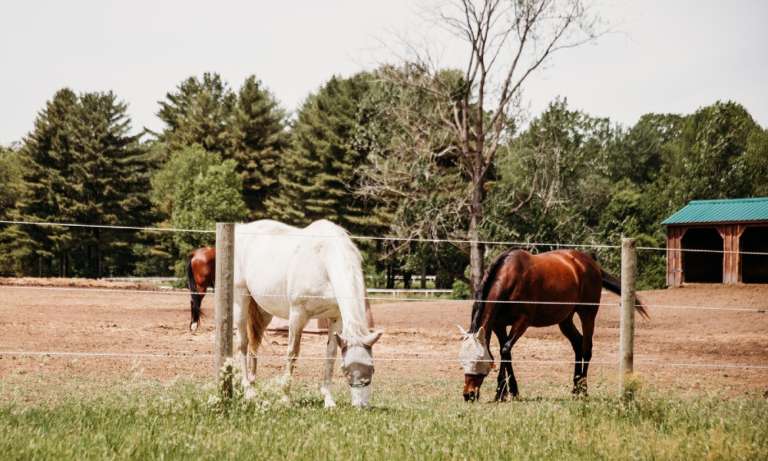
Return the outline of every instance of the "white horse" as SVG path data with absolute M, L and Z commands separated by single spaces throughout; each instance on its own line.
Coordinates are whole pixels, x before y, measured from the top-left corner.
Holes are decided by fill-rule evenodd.
M 299 351 L 302 331 L 310 318 L 330 319 L 323 380 L 320 388 L 326 407 L 336 406 L 331 391 L 333 368 L 338 344 L 342 350 L 342 369 L 349 383 L 353 406 L 367 406 L 370 398 L 370 385 L 373 373 L 372 345 L 379 339 L 382 333 L 369 331 L 370 312 L 366 300 L 360 253 L 344 229 L 326 220 L 317 221 L 302 229 L 269 220 L 261 220 L 236 226 L 234 282 L 235 292 L 235 316 L 239 337 L 239 353 L 242 359 L 244 384 L 249 385 L 254 382 L 257 363 L 256 356 L 265 329 L 274 315 L 288 320 L 288 349 L 286 369 L 281 385 L 286 401 L 289 396 L 291 377 Z

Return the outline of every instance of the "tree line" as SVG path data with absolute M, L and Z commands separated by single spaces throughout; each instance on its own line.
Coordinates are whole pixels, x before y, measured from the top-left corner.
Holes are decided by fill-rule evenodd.
M 125 104 L 113 92 L 76 93 L 66 88 L 56 92 L 39 112 L 31 132 L 20 142 L 0 152 L 0 219 L 186 229 L 212 229 L 216 221 L 241 221 L 270 218 L 301 226 L 320 218 L 333 220 L 355 234 L 440 239 L 466 239 L 468 182 L 460 158 L 459 140 L 439 122 L 440 95 L 412 82 L 427 78 L 433 84 L 462 87 L 461 73 L 448 70 L 432 76 L 415 66 L 387 67 L 346 77 L 334 76 L 306 99 L 292 119 L 258 78 L 250 77 L 235 91 L 214 72 L 186 79 L 159 101 L 158 117 L 165 123 L 163 131 L 135 133 Z M 509 122 L 483 189 L 485 210 L 478 227 L 480 240 L 616 244 L 622 234 L 637 237 L 643 245 L 663 246 L 665 242 L 661 220 L 691 199 L 768 196 L 768 131 L 757 124 L 744 107 L 734 102 L 716 102 L 691 114 L 646 114 L 629 128 L 572 108 L 560 97 L 526 124 Z M 46 276 L 164 275 L 179 270 L 191 248 L 212 243 L 213 235 L 195 232 L 161 232 L 5 224 L 0 231 L 4 274 Z M 437 286 L 469 290 L 469 245 L 460 244 L 360 241 L 374 285 L 393 285 L 397 273 L 409 284 L 423 282 L 422 275 L 435 274 Z M 641 277 L 643 286 L 663 285 L 664 254 L 641 254 Z M 609 267 L 618 267 L 618 252 L 601 249 L 596 256 Z M 488 259 L 502 249 L 488 248 Z

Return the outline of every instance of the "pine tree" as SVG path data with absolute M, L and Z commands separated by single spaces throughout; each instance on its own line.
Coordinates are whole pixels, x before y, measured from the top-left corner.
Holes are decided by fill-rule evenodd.
M 359 231 L 367 213 L 366 204 L 354 193 L 359 177 L 359 168 L 366 158 L 366 152 L 355 149 L 353 143 L 359 106 L 370 86 L 370 75 L 362 73 L 349 78 L 332 77 L 319 91 L 308 98 L 303 105 L 293 128 L 291 146 L 284 156 L 281 168 L 279 195 L 267 201 L 267 208 L 273 218 L 297 225 L 304 225 L 316 219 L 327 218 L 354 232 Z
M 237 161 L 237 168 L 243 179 L 244 190 L 243 194 L 252 219 L 266 218 L 265 201 L 276 193 L 278 186 L 278 167 L 281 156 L 288 145 L 288 134 L 285 128 L 286 115 L 273 96 L 255 76 L 249 76 L 239 90 L 237 105 L 234 114 L 231 152 L 224 152 L 225 156 Z
M 159 102 L 161 107 L 157 115 L 167 126 L 160 139 L 167 143 L 171 149 L 198 144 L 208 151 L 225 154 L 231 145 L 231 135 L 230 128 L 237 97 L 217 73 L 204 73 L 201 80 L 195 77 L 189 77 L 178 86 L 176 92 L 167 93 L 165 100 Z
M 77 194 L 76 187 L 69 179 L 72 175 L 72 166 L 75 161 L 75 154 L 73 150 L 71 128 L 76 122 L 78 100 L 74 92 L 66 88 L 58 91 L 38 115 L 32 132 L 24 139 L 20 155 L 25 165 L 23 176 L 25 187 L 18 207 L 19 217 L 24 220 L 66 222 L 71 221 L 73 214 L 72 210 L 77 204 Z M 20 237 L 19 241 L 20 249 L 24 249 L 27 256 L 37 260 L 39 274 L 66 273 L 66 255 L 71 245 L 70 235 L 65 229 L 58 227 L 23 226 L 19 229 Z M 59 267 L 54 269 L 56 262 Z
M 80 98 L 78 123 L 75 128 L 76 150 L 78 157 L 75 173 L 76 182 L 82 185 L 80 201 L 80 212 L 76 218 L 78 222 L 114 225 L 145 225 L 152 221 L 151 204 L 149 198 L 149 171 L 151 166 L 145 149 L 139 142 L 141 135 L 130 135 L 130 121 L 128 117 L 126 104 L 119 101 L 114 93 L 84 93 Z M 90 229 L 81 241 L 82 250 L 81 261 L 88 261 L 87 274 L 91 276 L 101 276 L 104 272 L 104 263 L 125 268 L 131 255 L 130 246 L 135 239 L 134 235 L 125 232 L 102 229 Z M 103 258 L 106 251 L 108 258 Z
M 144 225 L 150 221 L 148 163 L 145 159 L 145 151 L 138 141 L 139 136 L 130 136 L 130 123 L 124 103 L 118 101 L 113 93 L 88 93 L 78 96 L 68 89 L 58 91 L 37 118 L 34 130 L 24 141 L 20 154 L 25 165 L 23 176 L 24 190 L 18 206 L 19 217 L 33 221 L 70 222 L 92 224 L 123 224 Z M 45 274 L 102 276 L 109 264 L 111 271 L 127 271 L 132 265 L 130 246 L 136 234 L 98 229 L 72 229 L 57 227 L 22 226 L 19 230 L 28 255 L 38 259 L 38 273 Z

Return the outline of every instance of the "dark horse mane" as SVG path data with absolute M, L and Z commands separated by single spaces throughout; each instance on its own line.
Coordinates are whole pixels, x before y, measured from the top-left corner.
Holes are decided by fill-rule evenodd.
M 479 324 L 486 305 L 489 304 L 486 301 L 492 285 L 496 278 L 497 273 L 504 263 L 506 259 L 513 250 L 506 250 L 497 257 L 486 272 L 482 280 L 480 289 L 476 290 L 475 295 L 475 300 L 472 312 L 472 319 L 469 332 L 472 333 L 477 332 L 480 326 Z

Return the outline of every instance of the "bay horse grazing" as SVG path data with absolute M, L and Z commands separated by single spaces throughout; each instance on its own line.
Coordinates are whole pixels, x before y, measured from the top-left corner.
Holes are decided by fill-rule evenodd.
M 465 401 L 474 401 L 478 399 L 481 384 L 492 368 L 493 358 L 489 350 L 491 333 L 495 334 L 499 342 L 501 363 L 498 376 L 495 400 L 504 400 L 511 394 L 515 398 L 519 393 L 511 361 L 511 348 L 529 327 L 544 327 L 557 324 L 572 346 L 575 354 L 573 394 L 587 394 L 587 373 L 592 354 L 592 338 L 603 288 L 620 295 L 620 285 L 616 278 L 605 272 L 591 256 L 575 250 L 558 250 L 535 255 L 523 250 L 511 250 L 500 255 L 489 268 L 475 297 L 469 332 L 463 331 L 460 359 L 465 375 L 463 394 Z M 573 322 L 574 314 L 579 316 L 583 328 L 580 334 Z M 645 308 L 638 301 L 636 308 L 644 317 L 649 318 Z M 506 303 L 495 301 L 514 301 Z
M 198 328 L 201 312 L 201 305 L 207 289 L 215 285 L 215 248 L 203 247 L 193 251 L 190 255 L 187 267 L 187 278 L 191 301 L 190 305 L 191 313 L 190 331 L 194 332 Z
M 236 226 L 234 282 L 235 290 L 235 317 L 239 338 L 239 354 L 242 360 L 244 386 L 254 382 L 257 363 L 256 355 L 266 328 L 274 315 L 288 320 L 288 349 L 286 368 L 280 384 L 286 401 L 289 397 L 291 378 L 299 352 L 302 331 L 310 318 L 330 319 L 323 380 L 320 389 L 326 407 L 336 406 L 330 390 L 337 347 L 341 346 L 342 370 L 350 387 L 352 404 L 359 407 L 369 405 L 372 376 L 374 372 L 372 346 L 381 337 L 382 331 L 370 332 L 369 328 L 367 302 L 360 253 L 344 229 L 326 220 L 317 221 L 302 229 L 269 220 L 261 220 Z

